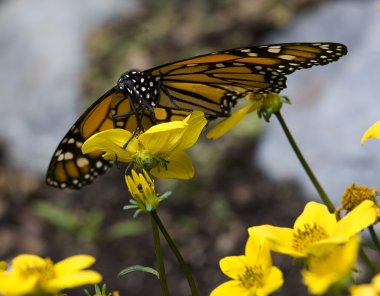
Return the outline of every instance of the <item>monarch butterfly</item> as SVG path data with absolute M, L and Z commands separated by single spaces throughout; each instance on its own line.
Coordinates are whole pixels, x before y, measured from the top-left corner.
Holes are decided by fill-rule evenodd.
M 112 164 L 102 158 L 100 153 L 82 155 L 81 150 L 82 143 L 92 135 L 97 132 L 113 128 L 123 128 L 133 132 L 143 131 L 152 125 L 162 122 L 181 120 L 193 110 L 203 111 L 209 119 L 228 116 L 232 107 L 236 104 L 237 100 L 244 97 L 249 93 L 278 93 L 286 87 L 286 76 L 296 70 L 310 67 L 314 65 L 324 65 L 337 60 L 348 52 L 344 45 L 336 43 L 287 43 L 241 48 L 207 54 L 167 64 L 143 71 L 132 70 L 121 75 L 116 85 L 109 90 L 89 107 L 74 124 L 59 144 L 51 159 L 46 178 L 47 184 L 55 187 L 79 189 L 90 183 L 99 175 L 104 173 Z

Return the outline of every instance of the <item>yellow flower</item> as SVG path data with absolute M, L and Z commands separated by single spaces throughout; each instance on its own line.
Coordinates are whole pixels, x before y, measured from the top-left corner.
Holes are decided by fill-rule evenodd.
M 300 258 L 305 258 L 311 255 L 316 256 L 323 255 L 330 251 L 332 247 L 346 243 L 355 235 L 362 230 L 375 222 L 376 218 L 376 210 L 373 201 L 365 200 L 359 205 L 345 216 L 341 220 L 337 221 L 336 216 L 330 213 L 325 205 L 314 202 L 309 202 L 305 207 L 304 211 L 296 220 L 293 228 L 285 228 L 268 225 L 257 226 L 249 228 L 250 235 L 256 235 L 268 239 L 271 243 L 271 250 L 281 253 Z
M 251 94 L 247 98 L 250 102 L 250 104 L 238 110 L 233 113 L 228 117 L 220 122 L 209 131 L 206 138 L 213 139 L 217 139 L 223 135 L 236 125 L 247 115 L 255 111 L 258 111 L 259 115 L 264 117 L 268 121 L 272 113 L 278 112 L 281 108 L 283 102 L 287 102 L 287 98 L 281 97 L 276 93 L 264 94 Z
M 97 151 L 104 151 L 103 158 L 110 160 L 115 160 L 121 162 L 133 162 L 136 167 L 140 169 L 145 169 L 154 176 L 160 178 L 166 178 L 189 179 L 194 176 L 194 170 L 191 159 L 184 151 L 194 145 L 207 122 L 202 112 L 195 111 L 182 121 L 176 121 L 160 124 L 153 126 L 143 133 L 139 135 L 135 136 L 129 131 L 122 129 L 111 129 L 100 132 L 92 136 L 82 145 L 82 153 L 89 153 Z
M 158 197 L 155 190 L 155 186 L 153 182 L 144 169 L 143 174 L 137 174 L 135 170 L 132 170 L 131 176 L 127 175 L 125 178 L 129 191 L 140 209 L 146 212 L 149 212 L 157 208 L 159 201 Z
M 351 292 L 351 296 L 376 296 L 380 295 L 380 273 L 376 274 L 378 275 L 375 275 L 370 284 L 355 285 L 351 287 L 350 292 Z
M 369 128 L 367 130 L 362 137 L 361 142 L 361 144 L 363 144 L 370 138 L 375 138 L 380 139 L 380 121 L 378 121 L 375 123 Z
M 270 251 L 266 242 L 257 237 L 250 236 L 247 242 L 245 251 L 245 255 L 239 256 L 234 256 L 226 257 L 220 260 L 220 267 L 223 273 L 232 278 L 232 280 L 225 282 L 212 291 L 210 296 L 242 295 L 251 296 L 263 296 L 268 295 L 280 288 L 282 286 L 283 282 L 282 272 L 276 267 L 272 266 Z
M 42 294 L 55 295 L 64 288 L 71 288 L 87 284 L 92 284 L 99 283 L 102 279 L 100 274 L 91 270 L 82 270 L 94 264 L 95 260 L 92 256 L 86 255 L 78 255 L 67 258 L 55 264 L 48 258 L 42 258 L 38 256 L 29 254 L 23 254 L 14 258 L 9 268 L 0 270 L 0 294 L 4 296 L 16 296 L 27 295 L 37 293 Z
M 303 281 L 307 286 L 310 294 L 318 295 L 325 294 L 329 288 L 333 285 L 335 286 L 335 290 L 343 290 L 350 282 L 351 278 L 352 268 L 356 260 L 359 246 L 359 238 L 356 234 L 345 244 L 335 246 L 328 252 L 319 256 L 310 256 L 307 261 L 308 268 L 302 271 Z
M 347 187 L 342 197 L 342 205 L 336 209 L 336 213 L 340 218 L 341 211 L 346 210 L 347 212 L 351 211 L 363 201 L 366 200 L 370 200 L 374 202 L 377 213 L 377 217 L 380 218 L 380 208 L 376 200 L 377 190 L 376 188 L 370 188 L 366 186 L 353 184 L 351 186 Z

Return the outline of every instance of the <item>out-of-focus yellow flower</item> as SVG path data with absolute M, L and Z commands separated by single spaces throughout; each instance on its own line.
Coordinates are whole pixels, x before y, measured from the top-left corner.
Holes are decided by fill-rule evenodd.
M 14 258 L 8 268 L 0 270 L 0 294 L 4 296 L 16 296 L 36 294 L 49 295 L 57 295 L 62 289 L 75 287 L 87 284 L 94 284 L 99 283 L 102 279 L 100 274 L 91 270 L 83 270 L 93 264 L 96 260 L 92 256 L 86 255 L 78 255 L 67 258 L 55 264 L 49 258 L 42 258 L 38 256 L 29 254 L 23 254 Z
M 255 94 L 251 93 L 247 95 L 247 99 L 251 102 L 248 105 L 234 112 L 228 117 L 220 122 L 211 129 L 207 135 L 207 138 L 212 139 L 216 139 L 220 137 L 226 133 L 236 125 L 247 115 L 255 111 L 258 111 L 259 115 L 264 117 L 268 121 L 272 113 L 278 112 L 281 108 L 283 102 L 287 102 L 287 98 L 279 96 L 277 93 L 261 94 Z
M 380 273 L 379 273 L 375 275 L 370 284 L 355 285 L 350 288 L 351 296 L 376 296 L 380 295 Z
M 352 211 L 356 207 L 364 200 L 370 200 L 374 202 L 376 211 L 377 211 L 377 216 L 379 220 L 380 214 L 380 208 L 376 200 L 377 188 L 370 188 L 366 186 L 353 184 L 351 186 L 347 187 L 342 197 L 342 205 L 336 209 L 336 213 L 340 218 L 341 211 L 345 210 L 348 212 Z
M 263 296 L 271 294 L 282 286 L 283 282 L 282 272 L 276 267 L 272 266 L 270 251 L 266 242 L 257 237 L 250 236 L 247 242 L 245 251 L 245 255 L 239 256 L 234 256 L 226 257 L 220 260 L 220 267 L 223 273 L 233 279 L 222 284 L 212 291 L 210 296 L 243 295 L 250 296 Z
M 362 137 L 361 142 L 361 144 L 365 144 L 363 143 L 367 141 L 367 140 L 371 138 L 375 138 L 380 139 L 380 121 L 375 122 L 370 128 L 368 128 Z
M 309 256 L 320 256 L 330 252 L 331 248 L 341 244 L 345 244 L 356 234 L 376 221 L 377 215 L 373 201 L 365 200 L 340 220 L 338 222 L 335 214 L 330 213 L 325 205 L 314 202 L 309 202 L 305 207 L 304 211 L 296 220 L 293 228 L 285 228 L 268 225 L 257 226 L 249 228 L 250 235 L 255 235 L 267 239 L 271 242 L 271 250 L 281 253 L 300 258 L 306 258 Z
M 324 254 L 319 256 L 309 256 L 307 262 L 308 268 L 302 271 L 303 281 L 307 286 L 310 294 L 318 295 L 325 294 L 330 287 L 334 286 L 337 291 L 345 289 L 348 283 L 350 283 L 352 270 L 356 260 L 359 246 L 359 238 L 356 234 L 345 244 L 337 245 Z
M 375 188 L 368 188 L 367 186 L 352 184 L 351 186 L 347 187 L 342 197 L 342 206 L 344 210 L 350 211 L 352 210 L 362 202 L 365 200 L 370 200 L 376 203 L 376 197 L 377 189 Z
M 121 162 L 131 162 L 140 170 L 144 169 L 157 178 L 166 178 L 189 179 L 194 176 L 194 170 L 191 159 L 184 151 L 194 145 L 207 122 L 202 111 L 195 111 L 182 121 L 176 121 L 160 124 L 153 126 L 143 133 L 139 135 L 135 136 L 129 131 L 122 129 L 111 129 L 100 132 L 92 136 L 82 145 L 82 153 L 89 153 L 97 151 L 104 151 L 103 158 L 110 160 L 115 160 Z
M 145 212 L 149 212 L 156 209 L 158 205 L 159 201 L 158 197 L 156 192 L 154 183 L 144 169 L 143 174 L 137 174 L 135 170 L 132 170 L 131 175 L 125 176 L 126 183 L 130 193 L 140 209 Z

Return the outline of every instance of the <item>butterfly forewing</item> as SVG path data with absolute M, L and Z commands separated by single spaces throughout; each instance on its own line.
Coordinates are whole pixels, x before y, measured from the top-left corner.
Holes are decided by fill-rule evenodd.
M 243 97 L 247 91 L 258 93 L 281 92 L 286 86 L 286 75 L 291 73 L 298 69 L 306 68 L 316 65 L 323 65 L 337 60 L 348 52 L 344 45 L 335 43 L 290 43 L 288 44 L 278 44 L 236 49 L 213 53 L 183 60 L 151 69 L 147 71 L 152 75 L 160 76 L 165 93 L 160 101 L 160 105 L 170 106 L 170 103 L 174 103 L 184 108 L 189 108 L 189 105 L 193 105 L 193 109 L 201 110 L 215 117 L 225 116 L 229 114 L 231 108 L 235 105 L 236 99 Z M 229 98 L 233 101 L 225 100 Z M 229 87 L 233 87 L 232 91 Z

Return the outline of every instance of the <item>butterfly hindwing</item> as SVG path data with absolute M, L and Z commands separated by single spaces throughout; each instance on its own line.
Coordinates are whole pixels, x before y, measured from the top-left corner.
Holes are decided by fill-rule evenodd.
M 99 175 L 104 174 L 112 164 L 112 162 L 105 160 L 100 153 L 82 154 L 81 147 L 87 138 L 98 132 L 116 127 L 126 129 L 133 132 L 137 129 L 138 121 L 131 109 L 130 100 L 118 90 L 116 88 L 112 88 L 88 108 L 74 124 L 59 144 L 51 159 L 46 178 L 48 184 L 55 187 L 78 189 L 90 183 Z M 141 120 L 141 124 L 147 127 L 152 125 L 150 117 L 146 115 Z M 120 115 L 119 119 L 115 119 L 113 115 Z

